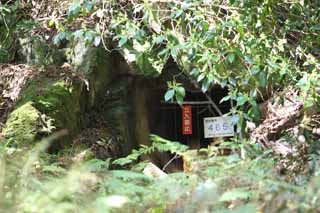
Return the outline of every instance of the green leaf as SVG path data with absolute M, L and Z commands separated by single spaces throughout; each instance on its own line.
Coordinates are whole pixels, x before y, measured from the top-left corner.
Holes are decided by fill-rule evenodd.
M 208 91 L 210 84 L 209 80 L 208 80 L 206 77 L 202 83 L 202 89 L 201 87 L 202 91 L 203 93 L 204 91 L 204 93 Z
M 311 29 L 316 31 L 320 31 L 320 24 L 316 24 L 318 25 L 311 26 L 310 30 Z
M 235 58 L 235 54 L 234 53 L 230 53 L 227 58 L 230 64 L 232 64 L 234 62 Z
M 183 99 L 185 98 L 181 96 L 176 94 L 176 96 L 175 96 L 177 101 L 179 105 L 182 105 L 183 103 Z
M 173 47 L 171 50 L 171 55 L 173 58 L 173 59 L 177 60 L 178 54 L 178 49 L 179 51 L 178 47 Z
M 251 57 L 247 55 L 244 57 L 244 58 L 247 63 L 251 65 L 253 64 L 253 61 Z
M 257 89 L 255 88 L 251 90 L 250 91 L 250 97 L 255 98 L 257 97 Z
M 205 78 L 205 73 L 202 73 L 198 76 L 197 81 L 199 82 Z
M 95 172 L 104 171 L 108 169 L 110 164 L 110 159 L 105 160 L 105 161 L 97 159 L 92 159 L 84 163 L 85 168 L 89 171 L 91 172 Z
M 242 95 L 238 97 L 237 97 L 236 101 L 237 99 L 237 105 L 240 106 L 244 105 L 247 101 L 248 99 L 246 96 Z
M 210 84 L 211 82 L 212 84 L 212 80 L 213 81 L 215 77 L 214 77 L 213 73 L 209 72 L 211 73 L 206 74 L 208 75 L 206 76 Z
M 264 72 L 260 72 L 259 75 L 259 83 L 261 87 L 265 87 L 267 84 L 267 74 Z
M 77 15 L 81 10 L 81 5 L 79 1 L 76 1 L 69 7 L 68 12 L 68 16 L 70 16 Z
M 219 104 L 220 102 L 220 104 L 226 101 L 230 100 L 231 97 L 229 95 L 224 97 L 220 100 Z
M 238 115 L 233 115 L 232 117 L 232 121 L 231 122 L 233 125 L 238 124 L 240 123 L 241 119 L 240 115 L 236 114 Z
M 175 93 L 175 90 L 173 89 L 168 90 L 165 94 L 164 99 L 165 97 L 165 101 L 168 101 L 172 99 Z
M 257 103 L 254 99 L 250 99 L 249 102 L 251 106 L 250 110 L 249 110 L 254 121 L 259 121 L 261 116 L 260 108 L 259 107 Z
M 54 37 L 53 42 L 55 45 L 59 44 L 60 42 L 61 41 L 66 38 L 66 33 L 65 32 L 61 32 L 59 33 Z
M 186 91 L 185 93 L 185 88 L 183 87 L 177 87 L 176 91 L 176 95 L 178 95 L 182 97 L 185 97 Z
M 162 44 L 160 43 L 164 42 L 165 38 L 163 35 L 158 35 L 160 36 L 155 37 L 153 41 L 154 44 Z
M 53 27 L 55 25 L 55 21 L 54 20 L 50 20 L 48 24 L 49 27 Z
M 73 34 L 76 39 L 77 39 L 81 38 L 84 34 L 83 30 L 78 30 L 73 33 Z
M 196 56 L 196 50 L 194 48 L 190 48 L 188 51 L 188 58 L 189 60 L 193 60 Z
M 180 17 L 184 12 L 183 10 L 176 10 L 178 11 L 174 11 L 176 12 L 172 14 L 173 18 L 176 19 Z
M 125 45 L 127 43 L 128 39 L 128 38 L 124 36 L 123 35 L 119 41 L 118 46 L 121 47 Z
M 92 43 L 90 42 L 93 42 L 95 37 L 95 33 L 92 31 L 86 31 L 85 33 L 85 37 L 84 37 L 86 42 L 90 44 Z
M 273 69 L 278 69 L 279 67 L 280 66 L 273 61 L 268 59 L 267 62 L 268 65 Z
M 95 1 L 90 1 L 92 2 L 86 1 L 84 3 L 84 5 L 83 5 L 87 12 L 91 12 L 93 8 L 95 3 L 97 2 Z
M 188 10 L 192 5 L 192 3 L 190 3 L 183 1 L 183 2 L 181 6 L 182 9 L 184 10 Z
M 197 68 L 193 68 L 191 72 L 190 71 L 190 75 L 194 76 L 198 76 L 199 72 L 199 69 Z
M 260 67 L 254 66 L 250 69 L 251 75 L 257 75 L 255 74 L 259 73 L 260 69 L 258 68 Z

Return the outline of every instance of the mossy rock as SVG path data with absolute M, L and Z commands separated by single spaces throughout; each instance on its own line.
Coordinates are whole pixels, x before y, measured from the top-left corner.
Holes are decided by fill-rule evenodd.
M 83 90 L 84 85 L 80 82 L 76 82 L 76 81 L 69 85 L 62 80 L 41 79 L 41 81 L 36 81 L 31 83 L 25 90 L 21 97 L 21 100 L 17 104 L 18 107 L 25 102 L 32 101 L 34 106 L 42 113 L 54 119 L 56 129 L 57 128 L 62 128 L 66 126 L 71 129 L 75 129 L 79 126 L 78 115 L 85 110 L 81 108 L 85 101 L 83 95 L 84 95 Z
M 63 80 L 58 80 L 42 77 L 37 80 L 33 80 L 23 91 L 17 103 L 14 111 L 10 115 L 3 130 L 3 134 L 7 144 L 23 145 L 27 145 L 42 137 L 51 133 L 56 130 L 63 129 L 67 129 L 69 134 L 61 140 L 71 140 L 71 138 L 81 130 L 83 116 L 80 114 L 85 110 L 81 108 L 83 100 L 83 85 L 79 82 L 74 82 L 70 85 L 66 84 Z
M 89 98 L 88 103 L 89 107 L 93 107 L 98 102 L 100 97 L 104 95 L 108 84 L 112 81 L 113 76 L 117 71 L 114 69 L 112 59 L 112 54 L 110 54 L 103 48 L 94 48 L 87 45 L 85 41 L 80 39 L 72 50 L 73 54 L 69 56 L 70 58 L 69 60 L 71 64 L 77 72 L 82 74 L 88 80 L 89 84 L 87 89 Z
M 63 129 L 67 130 L 69 134 L 54 142 L 57 148 L 71 144 L 75 136 L 79 134 L 88 124 L 88 112 L 95 110 L 109 92 L 109 90 L 117 90 L 120 85 L 120 80 L 124 85 L 120 92 L 115 92 L 117 97 L 108 100 L 107 108 L 103 116 L 108 119 L 106 123 L 119 132 L 127 139 L 129 137 L 127 110 L 121 106 L 127 104 L 127 94 L 129 89 L 129 78 L 126 74 L 127 67 L 121 65 L 124 63 L 119 54 L 107 52 L 104 48 L 100 47 L 97 48 L 88 46 L 83 42 L 79 42 L 76 46 L 65 52 L 73 52 L 67 57 L 72 68 L 64 73 L 59 71 L 59 68 L 55 67 L 52 71 L 48 65 L 45 71 L 29 81 L 22 91 L 12 113 L 9 116 L 2 133 L 5 143 L 21 146 L 28 145 L 45 137 L 56 131 Z M 119 100 L 122 104 L 116 104 Z M 34 112 L 29 115 L 28 111 Z M 66 79 L 71 83 L 66 83 Z M 119 77 L 122 76 L 121 81 Z
M 37 132 L 37 128 L 39 124 L 40 113 L 32 104 L 32 102 L 26 102 L 26 103 L 22 105 L 14 111 L 11 113 L 6 126 L 4 129 L 3 134 L 6 139 L 7 144 L 11 143 L 20 144 L 22 143 L 29 144 L 36 140 L 35 139 Z

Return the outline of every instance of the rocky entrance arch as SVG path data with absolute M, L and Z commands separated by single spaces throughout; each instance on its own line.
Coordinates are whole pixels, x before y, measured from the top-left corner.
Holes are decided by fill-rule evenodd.
M 160 76 L 156 77 L 144 76 L 134 71 L 116 51 L 108 52 L 102 48 L 87 47 L 84 43 L 79 42 L 73 50 L 74 55 L 61 66 L 46 67 L 42 70 L 34 67 L 31 68 L 37 71 L 22 83 L 17 99 L 12 102 L 12 111 L 9 115 L 2 130 L 2 140 L 7 144 L 22 146 L 29 146 L 43 137 L 62 129 L 66 129 L 69 133 L 55 142 L 54 147 L 60 148 L 76 143 L 94 147 L 102 158 L 129 154 L 133 148 L 143 145 L 151 145 L 150 134 L 157 134 L 165 138 L 186 144 L 193 148 L 203 147 L 211 142 L 203 137 L 203 117 L 217 115 L 215 111 L 210 105 L 211 101 L 218 105 L 221 98 L 226 95 L 227 91 L 220 88 L 213 88 L 209 94 L 212 100 L 209 101 L 204 94 L 181 76 L 175 79 L 186 86 L 187 93 L 185 101 L 192 105 L 193 124 L 193 134 L 187 136 L 182 134 L 181 123 L 181 107 L 175 103 L 165 103 L 163 98 L 167 87 L 167 81 L 180 70 L 171 61 Z M 152 160 L 159 165 L 163 165 L 170 159 L 170 155 L 157 153 L 152 156 Z M 231 106 L 227 104 L 218 106 L 224 114 Z M 109 150 L 110 143 L 117 148 Z M 97 145 L 97 140 L 103 144 Z

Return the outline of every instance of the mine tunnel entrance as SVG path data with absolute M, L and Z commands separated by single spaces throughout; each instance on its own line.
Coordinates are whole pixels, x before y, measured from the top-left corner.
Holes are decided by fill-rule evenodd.
M 198 89 L 191 89 L 186 88 L 186 95 L 183 106 L 181 106 L 175 102 L 165 102 L 163 99 L 165 93 L 165 89 L 159 89 L 153 90 L 153 97 L 158 97 L 158 104 L 153 104 L 152 116 L 152 120 L 150 127 L 151 134 L 156 134 L 170 140 L 179 142 L 189 146 L 192 149 L 203 148 L 208 146 L 213 141 L 213 137 L 205 133 L 205 128 L 208 128 L 204 122 L 206 118 L 216 117 L 220 116 L 212 105 L 212 101 L 217 105 L 223 114 L 229 113 L 231 106 L 231 102 L 224 102 L 220 104 L 220 100 L 228 94 L 228 90 L 220 88 L 211 89 L 208 93 L 212 100 L 209 101 L 207 97 Z M 222 124 L 221 128 L 223 128 Z

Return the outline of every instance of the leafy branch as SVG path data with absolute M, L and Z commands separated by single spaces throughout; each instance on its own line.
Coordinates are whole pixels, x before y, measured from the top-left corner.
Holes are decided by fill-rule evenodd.
M 188 149 L 188 147 L 178 142 L 173 142 L 160 137 L 160 136 L 155 135 L 151 135 L 150 138 L 153 143 L 150 147 L 142 145 L 142 147 L 137 150 L 133 150 L 131 154 L 123 158 L 119 158 L 111 163 L 122 166 L 133 163 L 139 159 L 139 157 L 147 155 L 157 150 L 161 152 L 170 152 L 179 155 L 183 155 Z

